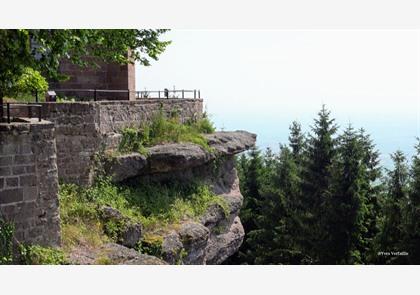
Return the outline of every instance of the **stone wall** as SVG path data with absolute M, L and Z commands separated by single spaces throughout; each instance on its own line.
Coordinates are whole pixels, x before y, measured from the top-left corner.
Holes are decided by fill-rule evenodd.
M 60 227 L 56 154 L 56 144 L 54 134 L 54 124 L 46 121 L 39 122 L 35 119 L 30 120 L 26 122 L 18 122 L 10 124 L 0 123 L 0 216 L 6 220 L 14 223 L 16 232 L 15 236 L 19 241 L 47 246 L 60 246 Z
M 65 182 L 88 185 L 92 182 L 94 174 L 94 154 L 104 148 L 117 147 L 119 138 L 117 132 L 122 128 L 130 126 L 138 126 L 150 120 L 154 113 L 162 109 L 168 114 L 174 111 L 178 112 L 182 121 L 195 117 L 201 118 L 203 110 L 203 99 L 147 99 L 134 101 L 113 101 L 58 103 L 41 103 L 43 118 L 55 123 L 57 148 L 58 178 Z M 20 117 L 24 117 L 28 114 L 22 113 Z
M 192 118 L 201 118 L 203 111 L 203 101 L 200 99 L 144 99 L 130 102 L 108 101 L 104 101 L 100 103 L 100 132 L 104 134 L 107 133 L 117 132 L 125 127 L 138 126 L 145 122 L 150 121 L 154 114 L 156 114 L 161 108 L 169 116 L 173 111 L 178 113 L 182 122 Z

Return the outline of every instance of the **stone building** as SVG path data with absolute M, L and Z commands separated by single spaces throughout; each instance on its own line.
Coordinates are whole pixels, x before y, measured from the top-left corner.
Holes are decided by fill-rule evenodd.
M 58 95 L 62 95 L 76 97 L 81 99 L 85 99 L 93 96 L 93 92 L 83 91 L 83 89 L 114 90 L 120 90 L 125 92 L 103 92 L 98 91 L 96 95 L 98 100 L 112 99 L 113 100 L 134 100 L 136 87 L 135 84 L 135 64 L 121 65 L 113 63 L 108 64 L 103 62 L 98 62 L 99 67 L 95 68 L 90 66 L 85 68 L 73 64 L 67 60 L 62 60 L 59 69 L 60 73 L 64 74 L 70 77 L 68 80 L 59 82 L 55 81 L 50 81 L 50 89 L 55 90 Z M 78 89 L 78 91 L 60 91 L 60 89 Z M 129 94 L 125 91 L 129 90 Z

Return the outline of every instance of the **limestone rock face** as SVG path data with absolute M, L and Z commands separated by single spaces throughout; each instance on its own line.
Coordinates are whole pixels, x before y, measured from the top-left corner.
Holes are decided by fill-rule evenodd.
M 256 139 L 256 135 L 245 131 L 235 131 L 233 132 L 217 132 L 205 135 L 208 141 L 211 151 L 206 150 L 200 146 L 192 143 L 177 143 L 157 145 L 148 149 L 149 153 L 147 157 L 137 153 L 130 153 L 132 154 L 118 156 L 104 166 L 108 174 L 113 176 L 113 180 L 117 182 L 140 175 L 170 172 L 184 170 L 204 165 L 217 157 L 233 155 L 245 151 L 255 144 Z

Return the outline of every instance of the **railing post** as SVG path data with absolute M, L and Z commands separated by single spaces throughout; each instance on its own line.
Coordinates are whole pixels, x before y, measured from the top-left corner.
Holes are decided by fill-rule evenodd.
M 194 99 L 196 99 L 196 90 L 194 90 Z
M 38 114 L 39 122 L 41 122 L 42 118 L 42 107 L 40 106 L 38 106 Z
M 32 118 L 32 109 L 30 104 L 28 104 L 28 117 L 31 118 Z
M 182 99 L 184 99 L 184 90 L 182 90 Z
M 160 89 L 158 92 L 158 98 L 162 98 L 160 96 Z
M 130 89 L 127 90 L 128 95 L 127 99 L 128 98 L 129 101 L 130 99 Z
M 199 89 L 198 91 L 198 98 L 200 99 L 201 98 L 200 91 Z
M 95 88 L 94 91 L 94 101 L 97 101 L 97 92 Z
M 1 92 L 0 94 L 0 123 L 4 122 L 3 121 L 4 110 L 3 105 L 3 96 Z
M 10 103 L 7 103 L 7 121 L 9 125 L 10 123 Z

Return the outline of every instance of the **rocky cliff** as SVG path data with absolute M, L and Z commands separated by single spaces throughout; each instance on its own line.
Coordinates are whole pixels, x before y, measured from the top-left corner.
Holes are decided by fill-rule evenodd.
M 159 145 L 149 148 L 147 156 L 136 153 L 116 156 L 105 164 L 106 170 L 116 183 L 133 179 L 140 181 L 146 181 L 150 179 L 163 182 L 169 179 L 186 182 L 192 179 L 198 179 L 209 187 L 213 193 L 221 197 L 226 202 L 226 207 L 216 204 L 209 206 L 204 214 L 197 220 L 184 220 L 175 228 L 169 230 L 164 233 L 161 249 L 162 263 L 177 264 L 220 264 L 239 249 L 244 237 L 244 230 L 238 215 L 243 201 L 239 186 L 239 182 L 234 164 L 234 155 L 242 152 L 253 146 L 256 140 L 256 135 L 245 131 L 237 131 L 233 132 L 216 132 L 212 134 L 206 135 L 210 149 L 206 149 L 191 143 L 175 143 Z M 130 258 L 122 261 L 141 264 L 156 263 L 156 259 L 135 257 Z M 120 247 L 110 246 L 114 254 L 116 248 L 118 253 L 131 252 Z

